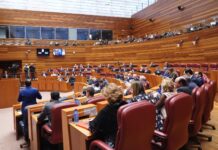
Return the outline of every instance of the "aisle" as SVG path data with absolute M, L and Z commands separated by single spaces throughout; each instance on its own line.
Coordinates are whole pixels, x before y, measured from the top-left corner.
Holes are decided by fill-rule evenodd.
M 16 142 L 16 137 L 13 125 L 13 121 L 12 108 L 6 108 L 4 109 L 0 109 L 0 150 L 21 150 L 19 145 L 25 142 L 23 138 L 21 138 L 17 141 Z M 42 96 L 43 99 L 50 99 L 50 92 L 40 92 Z M 72 93 L 73 92 L 70 92 L 66 93 L 60 93 L 61 97 L 71 95 Z M 25 150 L 29 150 L 27 149 L 22 149 Z

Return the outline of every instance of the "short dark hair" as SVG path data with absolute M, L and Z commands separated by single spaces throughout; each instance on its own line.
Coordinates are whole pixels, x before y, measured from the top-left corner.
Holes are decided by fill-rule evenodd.
M 187 81 L 185 79 L 181 78 L 178 82 L 179 84 L 183 86 L 187 86 Z
M 94 96 L 95 92 L 94 88 L 90 86 L 90 88 L 89 86 L 86 90 L 86 92 L 88 92 L 90 96 Z
M 55 91 L 51 92 L 51 99 L 54 100 L 59 100 L 60 96 L 60 93 L 58 91 Z
M 188 74 L 193 75 L 193 71 L 190 69 L 186 69 L 185 72 L 185 74 Z
M 29 79 L 25 80 L 25 83 L 26 87 L 30 87 L 31 85 L 31 81 L 32 80 Z

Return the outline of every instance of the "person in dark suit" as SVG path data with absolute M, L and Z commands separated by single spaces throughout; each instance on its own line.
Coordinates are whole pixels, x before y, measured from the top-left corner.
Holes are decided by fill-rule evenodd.
M 186 93 L 190 95 L 192 95 L 192 89 L 189 87 L 187 82 L 185 78 L 183 77 L 177 77 L 175 80 L 175 86 L 177 89 L 177 91 L 178 93 L 182 92 Z
M 113 83 L 111 83 L 102 90 L 102 92 L 103 94 L 109 103 L 106 107 L 103 108 L 98 114 L 95 119 L 89 122 L 89 127 L 92 133 L 92 140 L 99 139 L 105 142 L 111 147 L 115 147 L 115 143 L 117 130 L 118 127 L 117 122 L 117 112 L 120 106 L 121 106 L 127 103 L 124 101 L 123 100 L 123 92 L 122 88 Z
M 47 118 L 48 118 L 48 122 L 49 120 L 48 125 L 52 126 L 51 125 L 51 110 L 53 106 L 59 103 L 61 103 L 60 99 L 59 101 L 60 97 L 60 93 L 56 91 L 52 92 L 51 93 L 51 98 L 50 102 L 46 103 L 43 109 L 43 110 L 38 117 L 38 121 L 41 122 L 42 122 Z
M 9 78 L 9 75 L 7 71 L 4 71 L 3 76 L 2 74 L 2 78 Z
M 24 133 L 25 141 L 28 143 L 21 144 L 21 147 L 25 146 L 29 146 L 28 128 L 28 123 L 27 110 L 27 106 L 36 104 L 37 102 L 36 103 L 36 98 L 41 99 L 42 97 L 38 90 L 34 88 L 31 87 L 31 80 L 27 80 L 26 79 L 25 84 L 26 87 L 20 90 L 19 96 L 18 99 L 19 102 L 22 102 L 21 110 L 22 112 L 24 127 Z
M 189 67 L 187 70 L 186 68 L 184 72 L 187 77 L 187 81 L 190 88 L 191 87 L 193 89 L 196 87 L 198 87 L 199 82 L 196 76 L 195 77 L 193 72 Z
M 35 80 L 35 71 L 36 69 L 34 64 L 32 62 L 29 67 L 29 69 L 32 81 L 33 80 Z

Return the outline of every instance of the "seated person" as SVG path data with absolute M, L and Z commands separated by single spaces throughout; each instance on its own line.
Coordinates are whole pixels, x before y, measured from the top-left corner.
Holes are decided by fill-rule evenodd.
M 139 70 L 139 72 L 144 73 L 144 67 L 141 66 Z
M 199 87 L 203 85 L 204 84 L 204 80 L 202 72 L 195 72 L 194 77 L 195 75 L 196 82 Z
M 73 73 L 69 79 L 69 82 L 71 86 L 73 86 L 75 81 L 75 77 Z
M 109 104 L 101 110 L 98 114 L 95 119 L 89 122 L 89 127 L 92 133 L 92 139 L 90 140 L 94 140 L 98 139 L 103 141 L 107 143 L 110 147 L 114 148 L 115 146 L 116 137 L 118 125 L 117 124 L 117 112 L 120 106 L 121 106 L 127 103 L 124 101 L 123 100 L 123 92 L 122 88 L 113 83 L 111 83 L 102 90 L 102 93 L 107 100 Z
M 60 93 L 58 92 L 51 92 L 51 98 L 50 102 L 47 102 L 44 107 L 43 110 L 38 117 L 38 121 L 41 122 L 45 121 L 43 120 L 47 118 L 48 118 L 49 122 L 48 123 L 51 127 L 51 111 L 52 107 L 56 104 L 61 103 L 61 101 L 59 101 L 60 95 Z
M 99 81 L 101 91 L 108 83 L 108 82 L 105 78 L 101 78 Z
M 85 91 L 86 99 L 87 97 L 86 101 L 82 102 L 82 104 L 87 104 L 89 100 L 93 98 L 95 93 L 95 91 L 93 87 L 92 86 L 88 86 Z
M 158 65 L 152 62 L 150 63 L 150 67 L 157 67 Z
M 187 82 L 185 78 L 183 77 L 177 77 L 175 81 L 175 88 L 177 88 L 177 92 L 179 93 L 182 92 L 186 93 L 190 95 L 192 95 L 192 91 L 193 89 L 189 87 Z
M 204 84 L 204 80 L 202 72 L 195 72 L 193 76 L 194 76 L 194 81 L 199 87 L 203 85 Z
M 163 80 L 161 84 L 161 96 L 160 98 L 155 105 L 157 107 L 156 114 L 156 129 L 158 130 L 162 130 L 163 128 L 164 120 L 165 120 L 167 116 L 164 104 L 165 104 L 165 101 L 177 93 L 175 92 L 174 91 L 174 82 L 170 79 L 167 78 Z
M 137 81 L 135 81 L 131 83 L 131 85 L 130 90 L 133 92 L 131 92 L 133 96 L 133 98 L 129 100 L 127 100 L 128 103 L 135 102 L 136 102 L 149 99 L 148 95 L 146 94 L 143 86 L 141 82 Z
M 150 74 L 151 73 L 151 69 L 150 71 L 148 67 L 144 67 L 144 73 Z
M 100 85 L 99 80 L 96 80 L 94 83 L 94 87 L 95 93 L 99 93 L 101 90 L 101 89 Z
M 145 90 L 150 89 L 150 85 L 149 80 L 148 82 L 145 76 L 140 76 L 139 79 L 140 82 L 142 83 Z
M 132 78 L 133 76 L 133 81 L 139 81 L 139 76 L 137 74 L 133 74 Z
M 167 76 L 173 80 L 173 81 L 178 77 L 178 73 L 173 69 L 175 68 L 169 68 L 168 72 L 169 70 L 169 76 Z
M 155 75 L 161 75 L 162 73 L 162 69 L 161 71 L 160 67 L 157 67 L 155 71 Z

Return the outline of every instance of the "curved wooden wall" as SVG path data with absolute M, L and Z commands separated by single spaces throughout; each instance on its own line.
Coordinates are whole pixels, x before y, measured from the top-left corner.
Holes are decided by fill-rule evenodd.
M 46 12 L 32 11 L 16 10 L 4 9 L 0 9 L 0 13 L 1 15 L 0 20 L 0 24 L 11 25 L 17 25 L 38 26 L 58 27 L 79 28 L 86 28 L 105 29 L 109 29 L 113 30 L 113 37 L 114 39 L 122 37 L 126 37 L 129 33 L 129 28 L 130 20 L 129 18 L 109 17 L 100 16 L 84 15 L 71 14 L 63 13 L 56 13 Z
M 0 46 L 0 60 L 22 60 L 23 65 L 26 63 L 35 63 L 36 65 L 37 71 L 41 71 L 51 67 L 51 68 L 60 67 L 70 67 L 75 63 L 79 64 L 80 63 L 84 64 L 88 63 L 93 64 L 106 63 L 117 63 L 118 61 L 127 63 L 131 62 L 137 64 L 151 63 L 151 61 L 159 63 L 167 61 L 170 62 L 177 62 L 190 63 L 197 62 L 201 63 L 212 62 L 218 62 L 218 26 L 213 28 L 207 29 L 174 37 L 156 40 L 148 41 L 141 43 L 136 43 L 113 45 L 104 46 L 100 46 L 92 47 L 94 46 L 78 47 L 61 47 L 66 49 L 66 56 L 62 57 L 55 57 L 51 53 L 49 57 L 37 57 L 36 52 L 36 46 Z M 199 42 L 195 47 L 192 43 L 196 36 L 200 38 Z M 181 47 L 177 47 L 176 44 L 181 40 L 185 40 Z M 32 50 L 31 51 L 28 56 L 24 53 L 28 50 Z M 53 46 L 54 47 L 48 47 L 52 51 L 53 48 L 58 48 Z M 45 46 L 40 48 L 46 48 Z
M 218 1 L 216 0 L 158 0 L 158 2 L 148 7 L 132 16 L 133 35 L 137 36 L 144 36 L 146 32 L 147 33 L 160 33 L 171 30 L 184 28 L 185 25 L 193 24 L 202 22 L 202 20 L 206 20 L 206 22 L 207 22 L 211 21 L 211 17 L 216 16 L 218 16 Z M 186 8 L 182 11 L 180 11 L 176 8 L 179 6 L 183 6 Z M 149 22 L 150 18 L 154 19 L 154 22 Z

